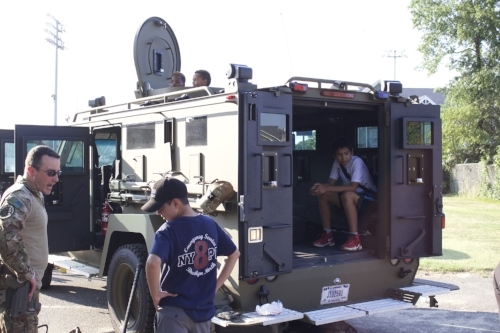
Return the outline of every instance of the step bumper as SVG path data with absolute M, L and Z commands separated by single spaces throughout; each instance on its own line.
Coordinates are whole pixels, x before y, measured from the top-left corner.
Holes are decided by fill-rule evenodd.
M 263 316 L 255 312 L 244 313 L 237 319 L 233 321 L 225 320 L 215 317 L 211 319 L 212 323 L 225 327 L 232 326 L 245 326 L 260 325 L 267 326 L 295 320 L 303 320 L 311 323 L 317 326 L 382 313 L 403 310 L 412 308 L 420 296 L 426 297 L 446 294 L 453 290 L 458 290 L 457 286 L 437 283 L 433 281 L 426 281 L 420 280 L 415 282 L 412 286 L 396 289 L 390 289 L 386 294 L 387 298 L 372 301 L 357 303 L 305 312 L 299 312 L 289 309 L 284 309 L 280 315 L 274 316 Z

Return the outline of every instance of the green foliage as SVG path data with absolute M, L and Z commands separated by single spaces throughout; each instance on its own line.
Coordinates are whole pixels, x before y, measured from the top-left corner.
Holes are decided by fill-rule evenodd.
M 421 67 L 431 74 L 435 73 L 441 63 L 445 63 L 452 70 L 459 74 L 443 90 L 446 100 L 442 108 L 443 134 L 443 166 L 448 171 L 457 163 L 469 162 L 492 161 L 500 142 L 500 73 L 500 40 L 497 35 L 500 30 L 500 6 L 496 0 L 412 0 L 409 7 L 412 14 L 414 27 L 424 33 L 419 47 L 424 59 Z
M 423 68 L 432 74 L 436 72 L 440 63 L 447 58 L 449 68 L 463 74 L 474 72 L 486 67 L 491 68 L 498 66 L 498 59 L 500 44 L 498 37 L 498 29 L 500 25 L 500 16 L 496 0 L 412 0 L 409 7 L 412 14 L 414 27 L 423 32 L 422 42 L 419 46 L 419 50 L 424 56 Z
M 311 135 L 307 135 L 301 136 L 301 140 L 300 141 L 299 139 L 297 143 L 297 137 L 295 143 L 294 150 L 316 150 L 316 132 L 317 131 L 313 130 Z
M 479 273 L 486 272 L 491 273 L 498 263 L 498 253 L 500 253 L 500 243 L 497 238 L 500 233 L 500 202 L 489 199 L 476 199 L 454 196 L 445 196 L 443 199 L 444 211 L 446 215 L 446 227 L 443 231 L 443 256 L 420 259 L 420 269 L 444 272 L 472 272 Z

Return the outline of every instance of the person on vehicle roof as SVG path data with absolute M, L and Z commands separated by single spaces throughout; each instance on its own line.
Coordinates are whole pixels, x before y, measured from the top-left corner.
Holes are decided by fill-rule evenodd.
M 362 200 L 368 200 L 373 201 L 376 188 L 368 169 L 366 165 L 361 158 L 353 155 L 353 146 L 344 139 L 340 139 L 333 144 L 333 151 L 335 159 L 331 171 L 328 183 L 324 184 L 318 183 L 314 184 L 310 190 L 311 194 L 318 197 L 320 214 L 322 223 L 324 229 L 317 239 L 312 244 L 316 247 L 335 246 L 330 218 L 331 218 L 330 203 L 343 209 L 346 215 L 350 234 L 347 241 L 341 247 L 342 250 L 349 251 L 356 251 L 362 249 L 360 238 L 358 231 L 358 209 Z
M 197 70 L 194 75 L 193 78 L 193 87 L 209 86 L 211 82 L 211 77 L 209 72 L 205 70 Z
M 228 278 L 239 257 L 240 253 L 233 242 L 222 228 L 210 217 L 195 212 L 189 205 L 187 189 L 185 184 L 179 180 L 163 178 L 156 182 L 151 192 L 151 198 L 141 209 L 147 212 L 157 212 L 166 222 L 157 230 L 151 252 L 146 263 L 146 275 L 149 289 L 157 314 L 156 322 L 157 326 L 156 332 L 183 333 L 209 333 L 211 318 L 215 315 L 214 300 L 215 294 Z M 228 256 L 221 268 L 219 276 L 217 277 L 217 256 Z
M 182 73 L 178 71 L 176 71 L 172 73 L 170 87 L 185 87 L 185 75 Z
M 40 310 L 39 292 L 42 287 L 42 279 L 48 264 L 48 257 L 49 253 L 47 229 L 48 219 L 43 195 L 50 195 L 61 174 L 60 165 L 60 155 L 47 146 L 40 145 L 32 148 L 28 153 L 25 160 L 24 174 L 18 176 L 15 183 L 4 192 L 0 201 L 0 318 L 0 332 L 21 332 L 34 333 L 38 332 L 38 314 Z M 12 311 L 11 307 L 19 297 L 23 297 L 22 291 L 28 284 L 29 288 L 26 296 L 28 303 L 21 312 Z M 27 301 L 21 298 L 20 304 Z

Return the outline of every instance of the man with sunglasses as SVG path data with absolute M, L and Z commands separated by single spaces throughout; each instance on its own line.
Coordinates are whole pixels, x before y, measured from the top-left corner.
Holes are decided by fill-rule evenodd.
M 35 146 L 29 151 L 25 160 L 24 174 L 18 177 L 15 183 L 4 192 L 0 202 L 0 262 L 1 266 L 0 283 L 0 332 L 23 332 L 36 333 L 38 324 L 38 314 L 40 307 L 38 299 L 44 273 L 48 263 L 47 215 L 44 202 L 44 195 L 49 195 L 52 191 L 52 187 L 59 181 L 60 169 L 60 156 L 48 146 Z M 28 301 L 28 307 L 25 313 L 12 313 L 10 302 L 15 289 L 27 283 L 29 284 Z

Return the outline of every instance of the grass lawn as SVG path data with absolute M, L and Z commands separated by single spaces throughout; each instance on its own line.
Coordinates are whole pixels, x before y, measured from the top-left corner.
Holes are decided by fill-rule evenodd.
M 445 196 L 443 201 L 446 218 L 446 226 L 443 232 L 443 257 L 421 258 L 420 269 L 441 272 L 471 272 L 480 273 L 491 272 L 496 266 L 500 259 L 500 201 L 476 199 L 454 196 Z

